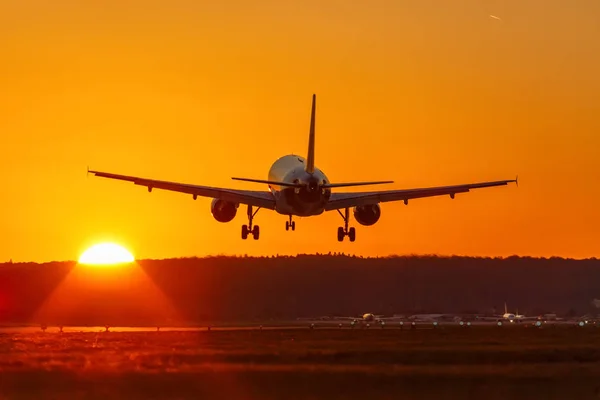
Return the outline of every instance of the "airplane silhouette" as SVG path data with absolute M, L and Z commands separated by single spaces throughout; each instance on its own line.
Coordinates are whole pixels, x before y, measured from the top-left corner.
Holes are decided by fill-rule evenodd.
M 315 166 L 315 124 L 316 96 L 313 93 L 307 158 L 296 155 L 286 155 L 278 159 L 272 164 L 266 180 L 246 178 L 232 177 L 233 180 L 253 182 L 268 185 L 268 191 L 254 191 L 196 185 L 142 178 L 105 172 L 88 170 L 96 176 L 132 182 L 137 185 L 146 186 L 150 193 L 154 188 L 190 194 L 195 201 L 198 196 L 212 198 L 211 213 L 218 222 L 227 223 L 235 217 L 240 203 L 247 206 L 248 225 L 242 225 L 241 238 L 246 239 L 251 234 L 255 240 L 259 240 L 260 230 L 258 225 L 253 225 L 254 216 L 262 207 L 290 217 L 286 223 L 286 230 L 295 230 L 294 216 L 306 217 L 319 215 L 326 211 L 338 211 L 344 222 L 344 227 L 338 227 L 337 238 L 341 243 L 347 235 L 351 242 L 355 242 L 356 234 L 355 227 L 349 227 L 351 207 L 356 221 L 363 226 L 371 226 L 379 220 L 381 215 L 380 203 L 395 201 L 402 201 L 406 204 L 413 199 L 436 196 L 448 195 L 454 200 L 455 194 L 468 192 L 473 189 L 505 185 L 512 182 L 518 183 L 518 179 L 436 187 L 345 193 L 331 192 L 336 188 L 394 183 L 391 181 L 332 183 L 323 172 Z

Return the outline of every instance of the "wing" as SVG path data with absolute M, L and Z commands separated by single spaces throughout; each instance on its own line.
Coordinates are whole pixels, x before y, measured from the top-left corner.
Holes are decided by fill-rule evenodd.
M 410 199 L 446 195 L 450 195 L 452 199 L 456 193 L 463 193 L 468 192 L 472 189 L 482 188 L 505 185 L 512 182 L 518 183 L 518 179 L 507 180 L 448 186 L 398 190 L 376 191 L 368 192 L 346 193 L 332 193 L 329 201 L 325 208 L 326 211 L 337 210 L 337 209 L 368 205 L 384 202 L 397 201 L 404 201 L 406 205 Z
M 254 191 L 230 189 L 195 185 L 149 179 L 97 171 L 88 171 L 96 176 L 132 182 L 136 185 L 146 186 L 150 192 L 154 188 L 190 194 L 195 198 L 198 196 L 204 197 L 217 198 L 226 201 L 260 207 L 273 210 L 275 207 L 275 200 L 271 193 L 267 191 Z

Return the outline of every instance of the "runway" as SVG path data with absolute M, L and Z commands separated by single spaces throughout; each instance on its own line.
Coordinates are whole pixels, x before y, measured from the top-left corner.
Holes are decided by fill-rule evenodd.
M 500 326 L 497 321 L 427 322 L 414 322 L 408 321 L 388 322 L 381 324 L 375 322 L 367 324 L 361 321 L 353 325 L 347 321 L 342 322 L 334 320 L 325 321 L 321 320 L 293 320 L 289 321 L 269 321 L 254 323 L 216 322 L 182 326 L 108 326 L 108 332 L 182 332 L 221 331 L 270 330 L 301 330 L 310 329 L 357 330 L 368 329 L 375 330 L 382 329 L 391 330 L 458 328 L 468 329 L 485 327 L 490 328 L 524 328 L 577 327 L 581 328 L 600 327 L 600 324 L 593 321 L 586 323 L 582 321 L 555 321 L 509 322 L 503 321 Z M 54 332 L 71 333 L 103 332 L 107 331 L 107 326 L 67 326 L 47 325 L 44 330 L 41 325 L 20 325 L 0 326 L 0 333 L 18 333 L 22 334 L 39 332 L 43 330 L 48 333 Z
M 599 391 L 600 355 L 597 344 L 600 339 L 600 330 L 588 325 L 581 329 L 574 325 L 555 325 L 538 329 L 528 325 L 512 325 L 500 328 L 491 323 L 476 324 L 466 329 L 451 323 L 434 327 L 430 324 L 415 325 L 415 329 L 385 328 L 344 328 L 319 323 L 311 328 L 303 320 L 301 324 L 277 326 L 260 325 L 199 327 L 164 327 L 157 333 L 155 327 L 113 327 L 106 333 L 104 327 L 63 327 L 63 334 L 51 325 L 43 333 L 39 326 L 19 327 L 3 327 L 0 336 L 0 397 L 5 398 L 142 399 L 159 398 L 264 399 L 333 399 L 446 398 L 452 392 L 452 398 L 521 399 L 542 398 L 546 399 L 591 398 Z

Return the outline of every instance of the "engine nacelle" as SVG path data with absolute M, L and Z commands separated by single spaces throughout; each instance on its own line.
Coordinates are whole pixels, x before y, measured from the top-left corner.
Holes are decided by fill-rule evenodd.
M 219 222 L 223 222 L 223 223 L 231 221 L 235 217 L 237 212 L 238 204 L 233 203 L 218 199 L 212 199 L 211 208 L 211 212 L 214 218 Z
M 353 211 L 355 220 L 360 224 L 365 226 L 369 226 L 375 224 L 379 219 L 381 215 L 381 210 L 379 204 L 370 205 L 355 207 Z

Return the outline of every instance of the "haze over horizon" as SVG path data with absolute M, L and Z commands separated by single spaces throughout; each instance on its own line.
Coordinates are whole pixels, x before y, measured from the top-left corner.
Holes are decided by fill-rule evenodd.
M 2 182 L 0 261 L 74 260 L 93 243 L 109 241 L 125 246 L 139 259 L 235 254 L 261 255 L 340 252 L 368 256 L 399 254 L 432 254 L 477 256 L 596 257 L 600 232 L 600 166 L 599 149 L 600 116 L 600 2 L 590 0 L 505 2 L 467 0 L 450 3 L 418 0 L 359 2 L 329 1 L 251 2 L 142 1 L 56 2 L 6 0 L 0 6 L 0 85 L 1 176 Z M 455 196 L 382 204 L 382 217 L 375 226 L 364 227 L 351 220 L 357 231 L 356 243 L 336 242 L 336 229 L 343 221 L 335 211 L 311 218 L 296 218 L 296 231 L 285 232 L 285 216 L 260 209 L 254 222 L 262 227 L 260 240 L 240 240 L 240 226 L 246 222 L 244 206 L 229 224 L 216 223 L 210 212 L 210 200 L 157 190 L 149 194 L 144 187 L 86 176 L 86 166 L 103 171 L 195 184 L 262 190 L 264 185 L 232 181 L 232 175 L 264 179 L 273 160 L 287 153 L 306 155 L 311 95 L 317 94 L 316 163 L 332 181 L 395 180 L 385 188 L 408 188 L 518 178 L 520 185 L 477 190 Z
M 338 257 L 364 259 L 365 260 L 405 258 L 424 259 L 432 258 L 439 259 L 448 259 L 452 258 L 463 259 L 495 259 L 506 260 L 515 257 L 522 259 L 526 258 L 538 260 L 558 259 L 576 261 L 595 261 L 599 259 L 593 256 L 584 258 L 552 256 L 540 256 L 536 257 L 525 255 L 491 256 L 473 256 L 453 254 L 398 254 L 376 255 L 368 255 L 364 256 L 350 253 L 337 253 L 331 252 L 331 254 L 325 253 L 306 253 L 284 254 L 251 255 L 245 254 L 208 254 L 200 256 L 196 256 L 147 258 L 137 258 L 133 261 L 129 262 L 115 262 L 108 267 L 112 267 L 129 264 L 134 265 L 138 262 L 155 261 L 164 261 L 191 260 L 195 259 L 206 260 L 217 258 L 235 258 L 242 259 L 249 258 L 264 259 L 279 258 L 283 259 L 288 258 L 317 257 Z M 76 259 L 50 260 L 11 260 L 0 260 L 0 265 L 21 264 L 39 264 L 70 263 L 83 264 Z M 84 265 L 86 267 L 92 267 L 94 266 Z M 105 267 L 101 265 L 100 268 Z

